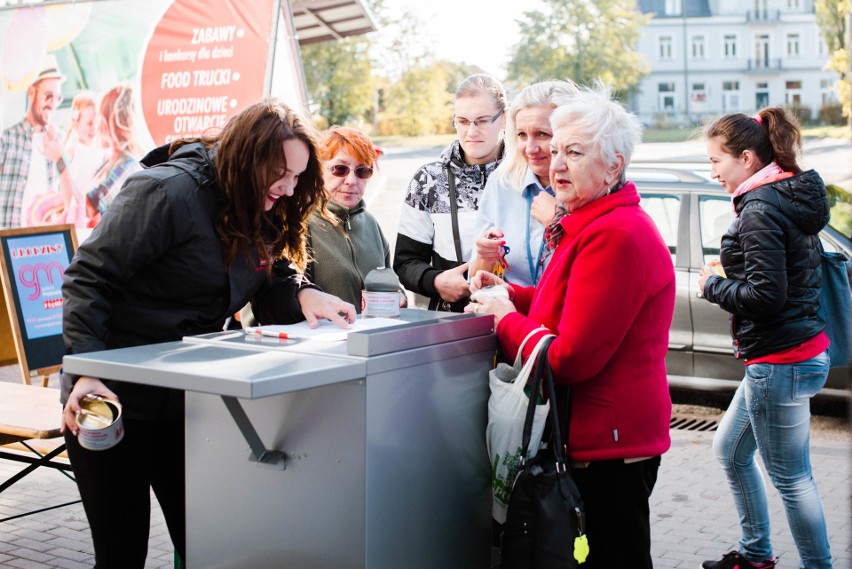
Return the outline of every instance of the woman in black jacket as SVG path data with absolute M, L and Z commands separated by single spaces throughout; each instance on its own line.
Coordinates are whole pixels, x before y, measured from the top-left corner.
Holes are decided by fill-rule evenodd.
M 791 114 L 780 106 L 761 110 L 755 117 L 735 113 L 716 119 L 705 130 L 712 174 L 731 195 L 736 218 L 721 240 L 721 266 L 705 266 L 700 273 L 699 287 L 705 298 L 731 313 L 734 353 L 745 362 L 745 375 L 721 423 L 714 441 L 714 452 L 727 477 L 739 515 L 742 534 L 738 550 L 727 553 L 721 560 L 704 562 L 704 569 L 770 569 L 775 567 L 770 540 L 769 516 L 763 479 L 754 454 L 759 451 L 771 481 L 780 494 L 803 568 L 820 569 L 832 567 L 824 510 L 812 475 L 809 457 L 810 399 L 823 387 L 829 371 L 828 344 L 824 323 L 818 315 L 821 280 L 819 231 L 828 223 L 829 207 L 824 183 L 815 171 L 802 172 L 795 160 L 800 147 L 800 131 Z
M 307 220 L 313 208 L 326 206 L 312 125 L 283 104 L 270 100 L 254 104 L 231 119 L 219 136 L 177 142 L 156 149 L 142 160 L 146 169 L 129 177 L 91 236 L 79 248 L 64 276 L 64 341 L 69 354 L 179 340 L 184 336 L 221 331 L 226 318 L 251 299 L 255 315 L 261 323 L 287 323 L 324 317 L 344 325 L 355 320 L 355 307 L 304 283 L 298 272 L 307 264 L 306 240 Z M 147 556 L 151 489 L 156 493 L 177 552 L 184 558 L 185 536 L 183 391 L 64 375 L 64 430 L 68 451 L 93 536 L 97 567 L 143 568 Z M 82 397 L 93 393 L 122 404 L 125 433 L 122 441 L 108 450 L 90 451 L 78 445 L 76 417 Z

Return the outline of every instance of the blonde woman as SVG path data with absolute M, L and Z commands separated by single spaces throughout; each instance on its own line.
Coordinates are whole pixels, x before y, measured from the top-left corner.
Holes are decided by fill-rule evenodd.
M 131 86 L 122 84 L 112 89 L 105 94 L 101 102 L 99 111 L 99 133 L 108 148 L 108 158 L 96 175 L 93 188 L 86 195 L 88 213 L 90 217 L 90 227 L 96 225 L 103 213 L 116 196 L 126 178 L 131 174 L 141 169 L 138 160 L 140 150 L 135 138 L 136 107 Z
M 516 96 L 507 112 L 506 141 L 506 156 L 494 174 L 489 178 L 482 196 L 475 224 L 476 243 L 470 260 L 470 275 L 480 270 L 493 270 L 507 281 L 524 286 L 535 286 L 544 269 L 547 259 L 543 258 L 545 229 L 556 212 L 557 199 L 550 186 L 551 141 L 553 134 L 549 119 L 551 112 L 579 90 L 573 82 L 552 80 L 529 85 Z
M 84 192 L 93 187 L 96 174 L 104 164 L 107 154 L 100 142 L 97 128 L 98 98 L 92 91 L 79 91 L 71 103 L 71 124 L 64 143 L 64 156 L 70 172 L 72 186 L 65 221 L 75 225 L 78 229 L 88 227 Z

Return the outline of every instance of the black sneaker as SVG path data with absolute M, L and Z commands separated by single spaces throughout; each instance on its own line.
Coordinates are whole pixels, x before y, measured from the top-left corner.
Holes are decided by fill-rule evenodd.
M 710 560 L 703 562 L 702 569 L 774 569 L 776 564 L 774 559 L 768 559 L 759 564 L 755 564 L 749 561 L 744 557 L 734 550 L 726 554 L 718 561 Z

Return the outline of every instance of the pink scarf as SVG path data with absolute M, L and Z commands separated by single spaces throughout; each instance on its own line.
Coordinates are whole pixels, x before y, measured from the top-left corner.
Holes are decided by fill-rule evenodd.
M 779 180 L 794 176 L 789 172 L 784 172 L 774 161 L 769 164 L 745 180 L 736 188 L 731 197 L 735 217 L 739 216 L 738 215 L 734 206 L 734 200 L 738 197 L 760 186 Z

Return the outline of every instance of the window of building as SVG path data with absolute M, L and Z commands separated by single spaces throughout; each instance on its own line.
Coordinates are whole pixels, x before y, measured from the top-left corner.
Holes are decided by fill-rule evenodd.
M 658 55 L 660 60 L 671 60 L 673 51 L 673 40 L 672 36 L 660 36 L 659 38 Z
M 836 99 L 835 95 L 833 91 L 833 86 L 834 82 L 830 79 L 822 79 L 820 82 L 821 96 L 821 100 L 823 106 L 836 103 Z
M 802 81 L 788 81 L 784 84 L 786 89 L 785 96 L 785 101 L 788 106 L 792 106 L 794 107 L 801 106 L 802 100 Z
M 737 36 L 733 34 L 725 34 L 723 44 L 724 42 L 724 57 L 729 58 L 735 58 L 737 55 Z
M 798 57 L 800 54 L 800 35 L 797 33 L 787 34 L 786 44 L 787 48 L 787 56 L 794 57 Z
M 770 38 L 768 34 L 759 34 L 755 36 L 755 68 L 768 68 L 770 64 L 769 54 L 770 46 Z
M 691 86 L 691 92 L 690 96 L 691 110 L 694 112 L 703 112 L 706 108 L 706 88 L 705 83 L 701 82 L 702 83 L 693 83 Z
M 692 37 L 691 45 L 692 51 L 692 59 L 704 59 L 705 55 L 705 36 L 701 35 L 697 35 Z
M 664 9 L 666 15 L 683 15 L 682 10 L 682 4 L 681 0 L 665 0 L 665 4 Z
M 800 7 L 800 0 L 787 0 L 787 7 L 791 9 L 799 9 Z
M 671 83 L 658 83 L 658 96 L 659 110 L 665 112 L 674 112 L 675 108 L 675 84 L 670 82 Z
M 757 82 L 755 88 L 755 109 L 759 110 L 769 105 L 769 88 L 767 82 Z
M 724 81 L 722 87 L 722 91 L 723 99 L 722 103 L 724 112 L 735 112 L 740 110 L 740 87 L 738 81 Z

